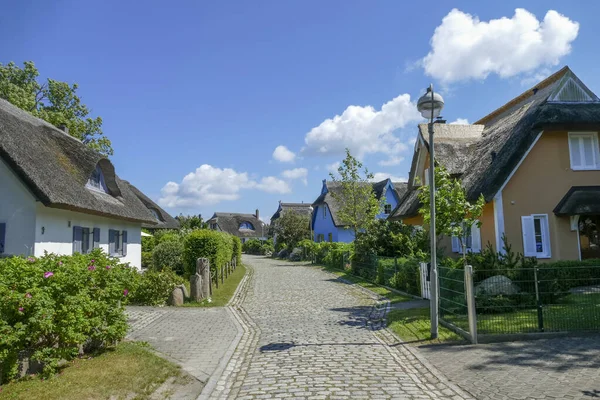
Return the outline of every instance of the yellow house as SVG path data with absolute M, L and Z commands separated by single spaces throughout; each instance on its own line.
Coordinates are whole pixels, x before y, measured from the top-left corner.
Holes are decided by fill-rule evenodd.
M 568 67 L 564 67 L 532 88 L 471 125 L 457 125 L 440 122 L 434 125 L 436 163 L 447 168 L 452 175 L 461 179 L 470 199 L 474 200 L 482 193 L 487 203 L 480 219 L 481 228 L 474 226 L 467 241 L 470 250 L 476 252 L 489 243 L 496 250 L 503 251 L 502 238 L 504 234 L 513 251 L 545 261 L 600 258 L 600 150 L 598 136 L 600 129 L 600 99 L 580 81 Z M 418 187 L 427 183 L 429 160 L 426 124 L 420 126 L 413 157 L 409 180 L 409 190 L 390 217 L 412 225 L 422 225 L 422 219 L 419 214 Z M 458 240 L 442 239 L 442 246 L 456 253 L 460 252 Z

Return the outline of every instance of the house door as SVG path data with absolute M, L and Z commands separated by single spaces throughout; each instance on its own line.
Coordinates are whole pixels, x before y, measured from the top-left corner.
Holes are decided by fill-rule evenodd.
M 582 216 L 579 217 L 579 239 L 580 243 L 581 259 L 600 258 L 600 237 L 599 233 L 600 223 L 600 216 L 597 215 L 593 216 Z

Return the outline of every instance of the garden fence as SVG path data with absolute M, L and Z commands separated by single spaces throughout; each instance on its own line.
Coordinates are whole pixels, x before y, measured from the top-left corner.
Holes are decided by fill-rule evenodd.
M 461 269 L 439 268 L 440 292 L 440 322 L 460 333 L 470 332 L 468 312 L 469 297 L 468 288 L 473 289 L 474 319 L 476 336 L 522 334 L 557 332 L 580 332 L 600 330 L 600 266 L 547 267 L 540 265 L 534 268 L 486 269 L 478 269 L 472 272 Z M 464 281 L 472 278 L 472 282 Z
M 231 261 L 224 264 L 219 267 L 211 268 L 210 275 L 211 273 L 211 286 L 213 283 L 218 290 L 220 284 L 224 284 L 225 279 L 229 277 L 235 270 L 237 266 L 236 260 L 234 257 Z M 211 294 L 212 292 L 212 286 L 211 288 Z

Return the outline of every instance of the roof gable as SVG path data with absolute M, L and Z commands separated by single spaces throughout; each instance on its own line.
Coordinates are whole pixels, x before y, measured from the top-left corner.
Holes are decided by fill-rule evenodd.
M 550 103 L 583 103 L 598 102 L 600 100 L 572 71 L 568 70 L 563 76 L 553 91 L 549 96 L 547 101 Z

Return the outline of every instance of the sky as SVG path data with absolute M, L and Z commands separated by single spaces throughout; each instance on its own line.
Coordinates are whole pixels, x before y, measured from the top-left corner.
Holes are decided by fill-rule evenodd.
M 0 63 L 34 61 L 42 77 L 79 84 L 79 94 L 94 116 L 102 116 L 104 133 L 111 139 L 115 153 L 111 158 L 120 177 L 133 183 L 172 214 L 201 214 L 207 220 L 215 211 L 253 213 L 257 208 L 265 219 L 277 210 L 278 202 L 313 202 L 320 193 L 322 182 L 343 158 L 347 147 L 380 179 L 405 180 L 408 176 L 420 116 L 415 104 L 430 83 L 445 97 L 443 116 L 448 122 L 473 123 L 566 64 L 595 92 L 600 93 L 598 38 L 600 2 L 531 1 L 523 2 L 440 1 L 422 2 L 333 0 L 329 1 L 124 1 L 4 0 L 0 16 Z

